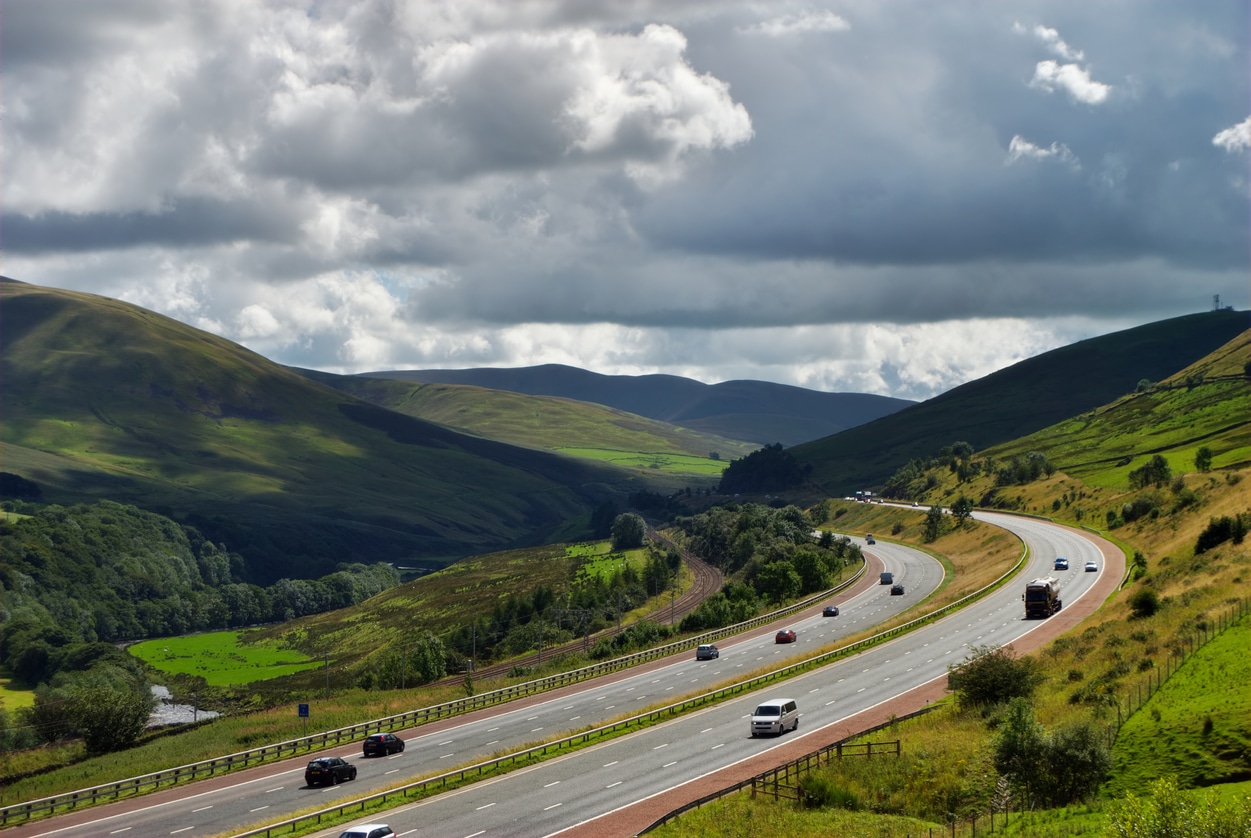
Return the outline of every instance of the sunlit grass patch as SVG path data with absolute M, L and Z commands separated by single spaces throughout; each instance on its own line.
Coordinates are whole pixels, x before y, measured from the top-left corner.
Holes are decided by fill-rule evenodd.
M 184 674 L 202 677 L 211 686 L 232 686 L 270 679 L 323 665 L 323 661 L 310 659 L 299 652 L 269 644 L 245 644 L 240 642 L 241 632 L 225 631 L 178 637 L 162 638 L 141 642 L 130 647 L 129 651 L 152 667 L 170 674 Z
M 651 469 L 673 472 L 708 475 L 720 475 L 728 465 L 728 461 L 695 456 L 662 452 L 645 452 L 587 448 L 556 448 L 559 453 L 582 458 L 599 460 L 628 468 Z

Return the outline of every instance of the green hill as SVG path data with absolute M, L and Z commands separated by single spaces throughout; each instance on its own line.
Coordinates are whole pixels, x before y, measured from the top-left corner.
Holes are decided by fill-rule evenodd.
M 546 450 L 579 448 L 683 454 L 704 457 L 715 451 L 725 460 L 745 455 L 760 446 L 753 443 L 693 430 L 592 403 L 569 398 L 527 395 L 505 390 L 454 384 L 424 384 L 407 380 L 335 375 L 302 369 L 300 373 L 342 391 L 394 411 L 509 444 Z
M 1136 389 L 1141 380 L 1158 381 L 1203 358 L 1247 329 L 1247 312 L 1220 310 L 1166 320 L 1087 340 L 1044 353 L 867 424 L 789 449 L 800 463 L 813 466 L 812 479 L 827 493 L 842 497 L 855 490 L 878 487 L 909 460 L 928 457 L 954 442 L 965 441 L 977 451 L 1024 436 L 1102 406 Z
M 94 295 L 51 289 L 3 279 L 0 283 L 0 369 L 4 423 L 0 433 L 4 470 L 38 484 L 44 502 L 66 504 L 108 499 L 163 513 L 197 527 L 208 538 L 244 556 L 243 578 L 263 585 L 285 576 L 309 578 L 325 574 L 344 561 L 382 562 L 435 566 L 466 555 L 546 540 L 547 534 L 617 493 L 636 490 L 640 481 L 619 470 L 471 436 L 387 410 L 319 384 L 228 341 L 135 306 Z

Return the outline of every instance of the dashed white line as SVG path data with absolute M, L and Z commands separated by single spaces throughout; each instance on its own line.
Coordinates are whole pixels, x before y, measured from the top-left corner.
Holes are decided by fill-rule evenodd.
M 497 805 L 493 802 L 477 807 L 476 807 L 475 811 L 481 811 L 494 806 Z

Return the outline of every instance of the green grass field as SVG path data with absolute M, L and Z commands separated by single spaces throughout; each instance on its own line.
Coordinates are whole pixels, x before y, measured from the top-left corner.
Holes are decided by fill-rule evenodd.
M 179 637 L 164 638 L 146 641 L 130 646 L 129 652 L 154 668 L 170 674 L 186 674 L 202 677 L 211 686 L 227 687 L 266 680 L 325 665 L 323 661 L 310 659 L 297 651 L 279 648 L 272 644 L 245 644 L 240 642 L 241 632 L 224 631 Z
M 720 475 L 728 465 L 728 461 L 687 455 L 659 452 L 646 452 L 591 448 L 556 448 L 557 452 L 571 456 L 602 461 L 624 468 L 643 469 L 655 469 L 670 472 L 705 475 Z

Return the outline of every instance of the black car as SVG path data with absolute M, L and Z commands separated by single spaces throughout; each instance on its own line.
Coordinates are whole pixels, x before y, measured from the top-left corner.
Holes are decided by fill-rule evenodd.
M 834 617 L 839 616 L 840 611 L 837 606 L 829 605 L 831 606 L 826 606 L 823 610 L 823 617 Z
M 904 587 L 901 583 L 897 583 L 891 586 L 890 595 L 903 595 L 905 591 Z
M 310 787 L 322 784 L 336 784 L 342 781 L 355 779 L 357 775 L 357 768 L 340 757 L 320 757 L 309 762 L 305 772 L 305 781 Z
M 383 756 L 403 751 L 406 744 L 403 740 L 391 733 L 377 733 L 367 737 L 363 744 L 363 755 L 367 757 L 376 755 Z

